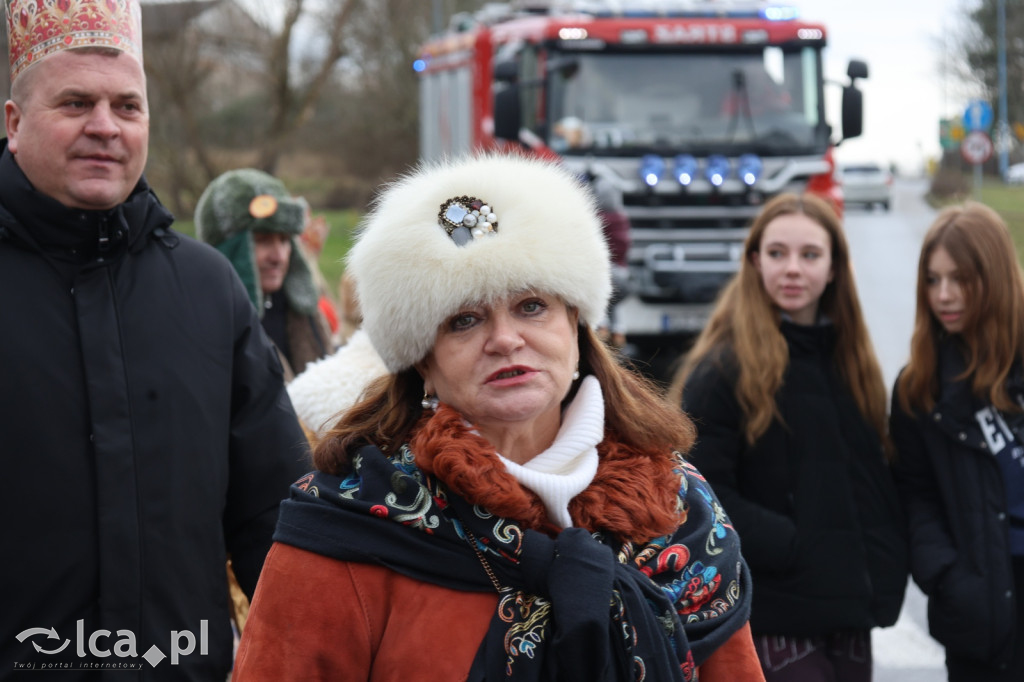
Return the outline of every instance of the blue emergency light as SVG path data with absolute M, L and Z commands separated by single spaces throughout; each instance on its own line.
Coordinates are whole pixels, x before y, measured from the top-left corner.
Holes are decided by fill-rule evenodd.
M 715 154 L 708 157 L 705 170 L 705 178 L 715 187 L 721 187 L 729 175 L 731 169 L 731 165 L 728 159 L 722 155 Z
M 653 154 L 647 154 L 642 157 L 639 168 L 640 177 L 647 186 L 652 187 L 656 186 L 660 180 L 665 170 L 665 163 L 661 156 Z
M 756 0 L 725 6 L 713 1 L 697 2 L 689 0 L 620 0 L 613 4 L 596 0 L 577 0 L 576 4 L 571 6 L 573 10 L 600 17 L 648 18 L 661 17 L 722 18 L 751 18 L 758 17 L 773 21 L 786 21 L 798 19 L 799 14 L 797 8 L 791 6 L 768 4 Z
M 696 175 L 698 167 L 697 161 L 692 155 L 686 154 L 675 156 L 673 174 L 679 184 L 685 187 L 690 185 Z
M 761 176 L 763 169 L 763 164 L 761 159 L 757 155 L 748 153 L 740 156 L 737 165 L 737 173 L 739 178 L 748 186 L 753 186 Z
M 799 12 L 796 7 L 786 6 L 769 6 L 762 10 L 762 17 L 771 21 L 791 21 L 799 18 Z

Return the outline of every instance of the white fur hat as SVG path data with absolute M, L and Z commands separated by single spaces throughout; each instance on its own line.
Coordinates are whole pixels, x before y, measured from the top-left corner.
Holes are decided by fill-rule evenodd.
M 438 327 L 465 304 L 495 300 L 512 293 L 532 289 L 560 296 L 564 302 L 579 309 L 582 322 L 595 326 L 604 316 L 611 292 L 609 253 L 593 196 L 580 179 L 557 163 L 521 156 L 491 154 L 425 164 L 385 188 L 361 226 L 357 241 L 348 254 L 347 265 L 354 278 L 366 330 L 389 371 L 397 373 L 423 359 L 434 345 Z M 474 199 L 491 209 L 478 219 L 483 224 L 491 212 L 496 231 L 469 238 L 469 231 L 441 219 L 462 220 L 461 213 L 473 208 Z M 473 216 L 463 222 L 472 227 Z

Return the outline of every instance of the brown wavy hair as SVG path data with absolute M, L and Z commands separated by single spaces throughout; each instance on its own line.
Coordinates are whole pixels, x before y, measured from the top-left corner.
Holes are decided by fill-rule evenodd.
M 958 335 L 966 355 L 967 368 L 958 379 L 971 377 L 972 392 L 979 398 L 988 400 L 998 409 L 1012 411 L 1021 409 L 1006 394 L 1005 381 L 1014 363 L 1024 358 L 1024 282 L 1011 235 L 1004 221 L 994 210 L 980 203 L 970 201 L 946 208 L 940 212 L 924 237 L 918 267 L 916 314 L 909 361 L 897 383 L 897 397 L 902 408 L 909 413 L 914 410 L 927 411 L 933 409 L 940 390 L 937 373 L 937 342 L 946 332 L 932 313 L 928 298 L 929 261 L 936 248 L 943 247 L 955 264 L 965 302 L 964 327 Z
M 582 375 L 593 374 L 600 382 L 606 407 L 605 418 L 605 437 L 637 450 L 663 453 L 670 460 L 674 451 L 687 453 L 695 439 L 694 425 L 677 405 L 667 403 L 654 383 L 627 366 L 587 326 L 579 327 L 580 371 Z M 349 469 L 349 457 L 356 447 L 365 444 L 373 444 L 385 451 L 393 450 L 410 440 L 423 412 L 421 401 L 424 391 L 422 379 L 413 367 L 381 378 L 370 384 L 359 401 L 313 446 L 313 465 L 319 470 L 334 474 L 345 474 Z M 575 385 L 566 400 L 571 400 L 575 393 Z
M 781 420 L 775 397 L 782 385 L 789 358 L 788 346 L 780 330 L 781 315 L 764 287 L 761 276 L 754 264 L 753 254 L 758 253 L 766 227 L 778 217 L 797 214 L 805 215 L 824 228 L 830 237 L 833 279 L 826 287 L 819 302 L 819 311 L 830 318 L 836 330 L 835 361 L 865 420 L 877 431 L 888 453 L 886 404 L 887 393 L 880 367 L 862 315 L 851 265 L 848 245 L 839 218 L 829 203 L 814 195 L 785 193 L 775 197 L 765 205 L 753 222 L 745 244 L 744 258 L 737 274 L 721 292 L 708 322 L 674 376 L 667 395 L 673 403 L 680 404 L 685 381 L 704 358 L 720 360 L 722 348 L 732 350 L 739 369 L 736 394 L 744 414 L 746 442 L 752 444 L 766 432 L 773 419 Z

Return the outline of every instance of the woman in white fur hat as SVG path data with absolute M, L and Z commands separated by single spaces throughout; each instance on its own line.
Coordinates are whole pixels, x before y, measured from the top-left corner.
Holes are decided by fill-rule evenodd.
M 348 261 L 364 316 L 364 329 L 387 369 L 317 443 L 314 458 L 317 470 L 297 482 L 282 509 L 274 546 L 267 558 L 237 659 L 234 682 L 257 680 L 696 680 L 763 680 L 747 627 L 751 585 L 736 535 L 707 483 L 682 456 L 694 439 L 692 423 L 637 374 L 625 368 L 591 330 L 604 313 L 611 289 L 609 257 L 592 196 L 573 175 L 550 162 L 493 154 L 424 166 L 387 188 L 364 223 Z

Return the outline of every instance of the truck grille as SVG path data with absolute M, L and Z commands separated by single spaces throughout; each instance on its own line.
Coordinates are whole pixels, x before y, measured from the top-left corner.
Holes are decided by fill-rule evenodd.
M 734 192 L 723 193 L 715 192 L 696 192 L 680 191 L 676 192 L 635 192 L 623 194 L 623 201 L 626 207 L 632 206 L 653 208 L 664 207 L 709 207 L 726 208 L 759 207 L 768 199 L 763 192 L 756 191 Z
M 715 216 L 711 217 L 683 215 L 677 213 L 658 216 L 647 216 L 633 215 L 627 211 L 632 229 L 727 229 L 731 228 L 742 229 L 748 227 L 752 218 L 746 215 Z

